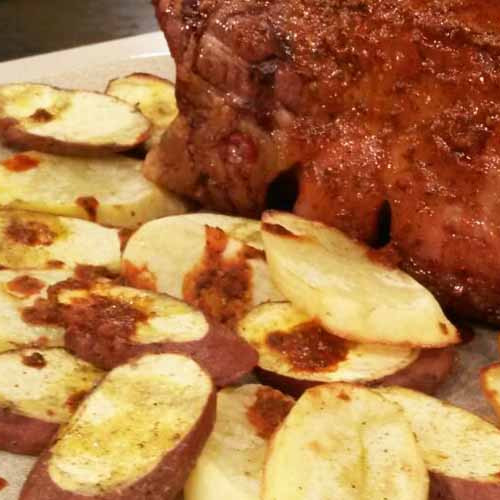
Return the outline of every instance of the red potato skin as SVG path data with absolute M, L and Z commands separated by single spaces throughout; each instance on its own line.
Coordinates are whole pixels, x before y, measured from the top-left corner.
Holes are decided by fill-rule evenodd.
M 454 348 L 447 348 L 443 349 L 432 349 L 422 350 L 418 358 L 406 368 L 384 378 L 363 384 L 372 387 L 397 385 L 432 395 L 445 380 L 451 372 L 455 363 L 456 355 Z M 260 381 L 296 398 L 300 397 L 307 389 L 327 382 L 321 381 L 313 381 L 296 379 L 265 370 L 259 367 L 256 370 L 256 375 Z
M 59 428 L 59 424 L 25 416 L 12 412 L 8 409 L 0 408 L 0 449 L 11 453 L 36 456 L 40 455 L 43 451 L 50 443 L 53 437 L 57 432 Z
M 430 481 L 429 500 L 495 500 L 500 498 L 500 481 L 489 483 L 476 480 L 472 480 L 450 477 L 434 472 L 429 471 Z
M 52 450 L 47 449 L 35 465 L 22 489 L 19 500 L 174 500 L 181 491 L 187 478 L 212 431 L 215 422 L 216 406 L 216 393 L 213 388 L 202 414 L 191 431 L 175 449 L 167 453 L 153 471 L 122 489 L 98 495 L 90 496 L 62 489 L 51 480 L 48 470 Z
M 104 370 L 109 370 L 137 356 L 148 353 L 176 353 L 188 355 L 200 364 L 211 376 L 217 386 L 221 387 L 234 383 L 243 376 L 251 372 L 258 362 L 258 354 L 245 340 L 234 334 L 226 327 L 209 322 L 209 331 L 202 339 L 189 342 L 172 342 L 145 344 L 139 344 L 125 338 L 97 336 L 80 332 L 75 332 L 71 329 L 67 330 L 65 337 L 65 347 L 76 356 Z

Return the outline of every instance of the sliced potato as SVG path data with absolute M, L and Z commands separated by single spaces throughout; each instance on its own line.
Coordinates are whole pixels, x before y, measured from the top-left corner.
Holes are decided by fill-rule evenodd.
M 48 444 L 60 425 L 68 421 L 82 399 L 102 378 L 103 373 L 91 365 L 72 356 L 63 349 L 54 348 L 40 350 L 26 349 L 0 354 L 0 413 L 0 449 L 16 453 L 29 454 L 39 454 Z
M 283 294 L 298 308 L 319 319 L 325 329 L 338 336 L 358 342 L 424 347 L 441 347 L 457 343 L 461 340 L 456 329 L 446 317 L 433 295 L 407 274 L 371 258 L 367 247 L 352 240 L 336 229 L 286 213 L 270 211 L 264 214 L 262 233 L 267 257 L 273 281 Z
M 272 440 L 265 468 L 262 500 L 361 500 L 428 500 L 428 478 L 425 466 L 411 429 L 401 409 L 369 389 L 337 383 L 321 385 L 306 391 L 293 408 Z
M 149 149 L 160 142 L 161 137 L 170 124 L 176 117 L 178 112 L 175 94 L 175 85 L 171 82 L 155 75 L 142 73 L 134 73 L 127 76 L 110 81 L 106 90 L 107 94 L 121 99 L 138 108 L 152 123 L 152 133 L 151 138 L 147 141 L 146 146 Z
M 285 417 L 295 402 L 290 398 L 273 389 L 261 385 L 252 384 L 234 388 L 226 388 L 217 394 L 217 411 L 215 427 L 185 485 L 184 500 L 218 500 L 222 499 L 241 500 L 259 500 L 265 459 L 271 435 Z
M 243 339 L 206 319 L 205 315 L 184 302 L 165 295 L 103 282 L 89 286 L 85 284 L 83 288 L 59 289 L 56 299 L 60 305 L 66 330 L 65 346 L 80 357 L 104 369 L 110 369 L 140 354 L 151 352 L 177 352 L 189 354 L 202 365 L 213 377 L 217 385 L 225 385 L 234 381 L 251 371 L 257 362 L 257 354 Z
M 80 406 L 67 425 L 61 431 L 51 447 L 42 455 L 32 471 L 20 495 L 21 500 L 85 498 L 89 500 L 108 498 L 127 500 L 151 498 L 173 500 L 182 488 L 186 478 L 212 429 L 215 416 L 215 391 L 210 377 L 190 358 L 173 354 L 147 355 L 113 370 Z
M 9 84 L 0 86 L 0 135 L 8 146 L 24 149 L 32 149 L 49 153 L 69 155 L 95 155 L 132 149 L 149 138 L 151 124 L 136 108 L 121 100 L 101 93 L 84 91 L 66 90 L 39 84 L 22 83 L 24 84 Z
M 481 372 L 481 385 L 484 395 L 492 406 L 498 417 L 500 418 L 500 363 L 496 363 L 483 368 Z
M 106 228 L 88 221 L 18 210 L 0 210 L 0 266 L 15 269 L 39 269 L 68 266 L 73 267 L 79 264 L 98 266 L 104 266 L 112 270 L 120 270 L 120 238 L 117 230 Z
M 187 210 L 186 204 L 173 194 L 163 191 L 155 185 L 144 178 L 141 172 L 141 162 L 127 157 L 115 155 L 98 158 L 72 158 L 33 152 L 28 152 L 14 155 L 0 162 L 0 205 L 14 208 L 92 220 L 105 225 L 119 227 L 134 228 L 150 220 L 168 215 L 183 213 Z
M 2 270 L 0 274 L 0 352 L 27 346 L 47 347 L 52 346 L 62 346 L 64 342 L 64 329 L 60 326 L 53 324 L 46 324 L 28 323 L 23 318 L 23 311 L 32 306 L 37 300 L 47 298 L 47 287 L 67 279 L 71 276 L 71 271 L 65 270 L 16 271 Z
M 400 405 L 411 425 L 431 476 L 431 499 L 449 498 L 456 500 L 470 500 L 474 498 L 491 500 L 500 497 L 500 430 L 485 420 L 460 408 L 449 405 L 437 399 L 412 390 L 397 387 L 377 388 L 376 392 L 388 400 Z
M 232 325 L 254 306 L 262 302 L 282 300 L 283 298 L 271 281 L 263 253 L 260 249 L 260 235 L 258 221 L 212 214 L 189 214 L 165 218 L 150 222 L 141 227 L 130 239 L 123 255 L 122 273 L 132 285 L 151 288 L 185 300 L 203 310 L 218 321 Z

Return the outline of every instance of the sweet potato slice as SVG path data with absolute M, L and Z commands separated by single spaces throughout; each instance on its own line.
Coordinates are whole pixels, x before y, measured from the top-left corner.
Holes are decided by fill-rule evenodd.
M 89 364 L 76 358 L 61 348 L 39 349 L 24 349 L 0 354 L 0 430 L 0 449 L 15 453 L 35 455 L 40 454 L 49 443 L 61 424 L 66 423 L 74 412 L 85 395 L 90 392 L 102 377 L 103 373 Z
M 488 401 L 491 405 L 499 418 L 500 418 L 500 363 L 496 363 L 483 368 L 481 372 L 481 386 L 484 394 Z
M 271 388 L 255 384 L 251 384 L 235 388 L 227 388 L 220 391 L 217 396 L 217 413 L 215 427 L 186 483 L 184 493 L 184 500 L 218 500 L 222 499 L 241 500 L 255 500 L 259 498 L 265 459 L 271 436 L 293 406 L 294 400 Z
M 262 235 L 273 281 L 283 294 L 297 307 L 316 317 L 328 331 L 340 337 L 359 342 L 434 348 L 457 343 L 461 340 L 456 329 L 446 317 L 432 294 L 407 274 L 374 258 L 373 251 L 358 242 L 352 240 L 336 229 L 286 213 L 270 211 L 263 215 Z
M 104 94 L 86 91 L 66 90 L 39 84 L 22 83 L 24 84 L 9 84 L 0 86 L 0 136 L 8 146 L 65 155 L 98 155 L 132 149 L 149 138 L 151 124 L 136 108 L 121 100 Z
M 262 302 L 282 300 L 283 298 L 271 281 L 264 254 L 260 249 L 260 229 L 258 221 L 211 214 L 189 214 L 165 218 L 150 222 L 141 227 L 130 239 L 123 256 L 122 273 L 133 286 L 146 286 L 185 300 L 198 307 L 218 321 L 232 326 L 254 306 Z
M 298 396 L 306 389 L 322 383 L 335 382 L 354 382 L 369 385 L 378 385 L 397 381 L 399 385 L 434 391 L 450 372 L 453 362 L 453 353 L 443 350 L 423 350 L 404 347 L 373 344 L 362 344 L 345 340 L 328 333 L 318 321 L 299 311 L 289 302 L 262 304 L 253 309 L 238 323 L 238 333 L 259 352 L 258 376 L 264 382 L 294 396 Z
M 0 266 L 13 269 L 42 269 L 64 267 L 73 267 L 79 264 L 106 267 L 112 270 L 119 270 L 121 254 L 119 232 L 115 229 L 109 229 L 88 221 L 20 210 L 0 210 Z
M 460 408 L 445 403 L 437 399 L 412 390 L 397 387 L 377 388 L 377 393 L 389 400 L 400 405 L 411 425 L 422 453 L 431 478 L 429 500 L 464 500 L 479 499 L 492 500 L 500 497 L 500 430 L 485 420 Z
M 127 76 L 111 80 L 108 85 L 106 90 L 106 94 L 119 98 L 138 108 L 152 123 L 152 133 L 150 138 L 146 143 L 146 148 L 149 149 L 160 142 L 161 137 L 170 124 L 176 117 L 178 112 L 175 94 L 175 85 L 170 81 L 152 74 L 140 73 L 134 73 Z
M 339 500 L 427 500 L 428 490 L 428 474 L 409 424 L 400 408 L 367 388 L 338 383 L 321 385 L 307 390 L 294 406 L 272 440 L 265 468 L 262 500 Z
M 211 379 L 196 362 L 186 356 L 175 354 L 150 354 L 114 369 L 83 402 L 49 449 L 42 455 L 32 471 L 20 495 L 20 500 L 119 500 L 173 500 L 180 491 L 212 429 L 215 416 L 215 392 Z
M 202 365 L 212 376 L 217 385 L 223 386 L 235 381 L 252 370 L 257 362 L 257 355 L 253 348 L 242 339 L 225 328 L 208 320 L 202 312 L 175 298 L 152 292 L 101 282 L 87 288 L 61 289 L 57 295 L 57 299 L 66 329 L 65 346 L 78 356 L 104 369 L 110 369 L 140 354 L 151 352 L 177 352 L 189 354 Z
M 183 213 L 187 210 L 186 204 L 173 194 L 164 191 L 145 179 L 141 172 L 141 162 L 124 156 L 112 155 L 99 158 L 73 158 L 34 152 L 27 152 L 14 155 L 0 162 L 0 205 L 20 209 L 65 216 L 87 219 L 109 226 L 134 228 L 147 221 L 164 216 Z

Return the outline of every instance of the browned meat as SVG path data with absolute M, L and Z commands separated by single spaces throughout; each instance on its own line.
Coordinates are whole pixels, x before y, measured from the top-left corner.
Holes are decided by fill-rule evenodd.
M 298 182 L 298 197 L 293 210 L 301 215 L 322 220 L 372 244 L 384 242 L 390 237 L 392 248 L 400 252 L 402 267 L 431 289 L 454 314 L 500 324 L 500 2 L 496 0 L 156 0 L 157 14 L 177 63 L 179 118 L 147 160 L 144 172 L 151 178 L 212 208 L 256 216 L 265 206 L 270 185 L 282 173 L 292 168 Z

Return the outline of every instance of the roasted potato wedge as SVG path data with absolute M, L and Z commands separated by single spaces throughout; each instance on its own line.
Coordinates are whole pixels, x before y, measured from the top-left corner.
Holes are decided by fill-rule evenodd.
M 404 347 L 373 344 L 362 344 L 346 340 L 328 333 L 318 321 L 301 312 L 288 302 L 261 304 L 248 313 L 238 324 L 238 333 L 259 352 L 258 375 L 263 382 L 294 396 L 298 396 L 306 389 L 322 383 L 335 382 L 354 382 L 372 385 L 391 383 L 396 380 L 401 385 L 433 392 L 451 370 L 454 357 L 452 351 L 442 350 L 423 350 Z
M 431 478 L 429 500 L 451 499 L 456 500 L 486 499 L 492 500 L 500 497 L 500 430 L 485 420 L 460 408 L 445 403 L 437 399 L 412 390 L 396 387 L 375 388 L 377 393 L 401 407 L 411 425 L 422 453 Z
M 217 321 L 232 326 L 254 306 L 262 302 L 283 300 L 283 296 L 272 284 L 263 252 L 259 248 L 260 242 L 258 221 L 211 214 L 189 214 L 169 217 L 150 222 L 141 227 L 130 239 L 123 255 L 122 275 L 134 286 L 149 288 L 181 298 L 198 307 Z
M 0 354 L 0 430 L 0 449 L 15 453 L 34 455 L 40 454 L 49 443 L 61 424 L 66 423 L 74 412 L 85 395 L 90 392 L 103 376 L 102 372 L 91 365 L 74 357 L 63 349 L 59 348 L 43 349 L 44 350 L 24 349 Z
M 218 500 L 222 499 L 241 500 L 259 500 L 264 466 L 270 438 L 294 404 L 293 399 L 271 388 L 255 384 L 251 384 L 235 388 L 227 388 L 220 391 L 217 396 L 217 411 L 215 427 L 185 485 L 184 500 Z
M 180 491 L 212 429 L 215 417 L 215 392 L 211 379 L 196 362 L 185 356 L 174 354 L 158 354 L 145 356 L 116 368 L 106 376 L 99 386 L 85 399 L 67 425 L 63 427 L 51 447 L 42 455 L 29 476 L 20 495 L 21 500 L 117 499 L 126 500 L 151 499 L 173 500 Z
M 150 138 L 146 143 L 146 148 L 149 149 L 160 142 L 161 137 L 170 124 L 176 117 L 178 112 L 175 94 L 175 85 L 170 81 L 152 74 L 140 73 L 134 73 L 127 76 L 115 79 L 110 81 L 106 90 L 106 94 L 119 98 L 138 108 L 144 116 L 148 118 L 152 124 L 152 133 Z
M 481 387 L 486 398 L 493 408 L 499 419 L 500 417 L 500 363 L 496 363 L 485 367 L 481 370 Z
M 73 267 L 79 264 L 106 267 L 112 270 L 119 270 L 121 256 L 119 230 L 106 228 L 88 221 L 20 210 L 0 210 L 0 266 L 13 269 L 40 269 L 64 267 Z
M 100 93 L 76 90 L 66 90 L 39 84 L 24 83 L 0 85 L 0 137 L 9 146 L 18 148 L 72 156 L 101 155 L 101 154 L 129 150 L 146 141 L 150 135 L 151 124 L 136 108 L 119 99 Z
M 307 390 L 294 406 L 272 439 L 265 467 L 262 500 L 357 500 L 361 499 L 384 500 L 427 500 L 429 481 L 427 471 L 410 426 L 401 408 L 366 388 L 339 383 L 322 385 Z
M 145 179 L 141 172 L 141 162 L 124 156 L 114 155 L 97 158 L 73 158 L 34 152 L 28 152 L 15 155 L 0 161 L 0 205 L 12 208 L 86 219 L 110 226 L 134 229 L 145 222 L 157 218 L 186 212 L 188 206 L 175 195 L 164 191 Z
M 209 372 L 217 385 L 222 386 L 235 381 L 252 370 L 257 362 L 257 355 L 253 348 L 242 339 L 225 328 L 208 320 L 202 312 L 177 299 L 164 295 L 103 282 L 99 282 L 89 287 L 65 289 L 58 290 L 57 299 L 66 329 L 65 346 L 78 356 L 104 369 L 110 369 L 140 354 L 151 352 L 180 352 L 191 356 Z
M 289 214 L 281 212 L 269 211 L 263 215 L 262 233 L 267 258 L 274 283 L 292 304 L 319 320 L 326 329 L 335 335 L 357 342 L 432 348 L 442 347 L 460 342 L 460 338 L 456 329 L 446 317 L 432 294 L 407 274 L 396 268 L 391 267 L 370 256 L 374 252 L 358 242 L 353 241 L 336 229 Z

